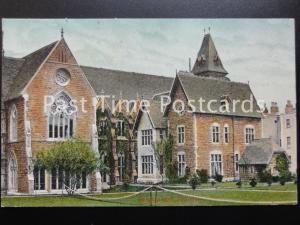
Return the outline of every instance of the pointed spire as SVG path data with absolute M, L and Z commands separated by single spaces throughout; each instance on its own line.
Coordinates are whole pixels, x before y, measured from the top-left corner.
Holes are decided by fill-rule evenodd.
M 192 71 L 195 75 L 202 76 L 223 77 L 225 77 L 228 73 L 224 68 L 213 41 L 211 36 L 210 33 L 208 33 L 204 35 L 203 41 L 201 47 L 199 51 L 194 65 Z M 210 27 L 209 30 L 210 32 Z
M 64 31 L 62 26 L 61 31 L 61 39 L 65 38 L 64 37 Z

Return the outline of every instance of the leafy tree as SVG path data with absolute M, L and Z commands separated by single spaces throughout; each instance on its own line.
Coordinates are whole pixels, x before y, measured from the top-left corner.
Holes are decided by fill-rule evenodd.
M 55 143 L 53 147 L 46 151 L 41 151 L 37 153 L 35 160 L 35 166 L 42 167 L 49 171 L 57 170 L 63 171 L 70 176 L 70 183 L 68 179 L 63 179 L 63 182 L 68 193 L 68 194 L 72 194 L 75 192 L 77 184 L 79 183 L 82 177 L 82 174 L 89 174 L 93 173 L 96 169 L 104 167 L 94 151 L 92 149 L 89 144 L 80 140 L 74 140 L 76 139 L 63 142 L 59 142 Z
M 170 136 L 169 134 L 168 138 L 164 139 L 157 143 L 154 143 L 153 146 L 155 158 L 157 163 L 156 164 L 160 172 L 162 179 L 162 183 L 163 181 L 163 174 L 165 170 L 166 172 L 166 177 L 171 180 L 173 180 L 177 178 L 177 163 L 176 166 L 172 160 L 172 155 L 174 148 L 174 140 L 171 134 Z
M 282 153 L 276 157 L 276 164 L 275 168 L 279 173 L 280 176 L 288 171 L 289 171 L 289 162 L 285 154 L 283 153 Z
M 170 163 L 169 163 L 166 168 L 166 176 L 169 180 L 172 184 L 173 183 L 178 180 L 177 169 L 177 162 L 175 161 Z
M 281 185 L 284 185 L 286 181 L 292 180 L 291 179 L 291 174 L 289 170 L 289 162 L 285 154 L 283 153 L 282 153 L 276 157 L 276 164 L 275 168 L 279 173 L 279 180 Z
M 130 179 L 129 175 L 126 173 L 125 174 L 123 178 L 123 187 L 125 191 L 127 191 L 129 187 Z

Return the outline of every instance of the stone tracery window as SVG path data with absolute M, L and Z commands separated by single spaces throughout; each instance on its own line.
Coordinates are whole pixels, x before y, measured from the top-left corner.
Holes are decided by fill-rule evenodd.
M 51 106 L 49 111 L 48 124 L 48 137 L 51 139 L 68 139 L 73 137 L 74 135 L 74 128 L 76 116 L 76 108 L 72 101 L 72 100 L 69 95 L 68 96 L 65 92 L 61 92 L 56 98 L 54 102 Z
M 10 111 L 10 124 L 9 122 L 10 126 L 10 141 L 16 141 L 17 139 L 17 110 L 15 105 L 13 105 Z

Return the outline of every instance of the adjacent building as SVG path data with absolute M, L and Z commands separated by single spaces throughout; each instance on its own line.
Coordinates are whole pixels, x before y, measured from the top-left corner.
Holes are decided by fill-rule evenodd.
M 285 108 L 284 112 L 280 113 L 279 108 L 276 102 L 271 102 L 271 106 L 269 111 L 266 107 L 263 114 L 262 123 L 262 134 L 264 138 L 270 138 L 277 144 L 285 150 L 290 160 L 290 169 L 293 174 L 296 174 L 297 170 L 297 127 L 296 114 L 296 110 L 290 100 L 288 100 Z
M 270 138 L 260 138 L 262 139 L 257 139 L 252 142 L 249 146 L 247 146 L 245 151 L 240 160 L 240 180 L 249 180 L 253 178 L 258 179 L 259 177 L 259 173 L 265 170 L 270 172 L 274 177 L 280 175 L 276 169 L 276 157 L 282 154 L 285 155 L 286 159 L 289 160 L 286 151 L 277 144 Z

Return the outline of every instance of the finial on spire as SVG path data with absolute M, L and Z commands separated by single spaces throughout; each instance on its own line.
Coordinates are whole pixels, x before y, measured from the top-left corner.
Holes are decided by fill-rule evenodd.
M 65 37 L 64 36 L 64 31 L 62 27 L 61 29 L 61 38 Z
M 191 58 L 189 56 L 189 72 L 191 72 Z
M 208 33 L 210 33 L 210 27 L 208 27 Z
M 204 27 L 204 31 L 203 29 L 204 32 L 204 36 L 205 35 L 206 29 Z

